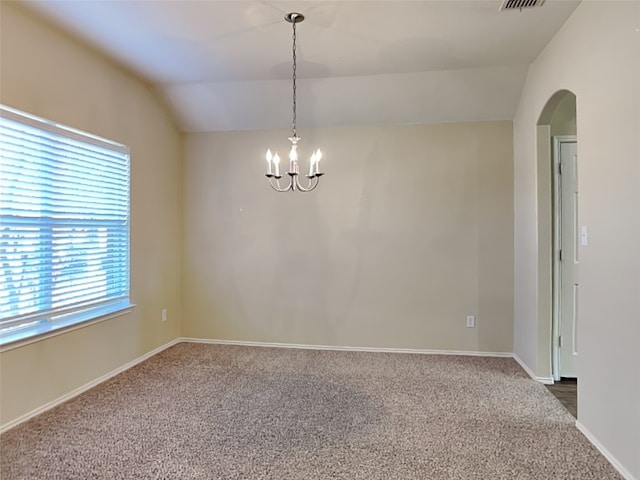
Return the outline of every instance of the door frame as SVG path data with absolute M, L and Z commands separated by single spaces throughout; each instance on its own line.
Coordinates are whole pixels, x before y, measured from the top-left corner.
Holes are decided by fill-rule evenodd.
M 562 268 L 560 259 L 561 241 L 561 186 L 560 163 L 560 145 L 563 143 L 577 143 L 577 135 L 559 135 L 557 136 L 552 136 L 552 160 L 551 164 L 552 172 L 551 176 L 552 180 L 553 190 L 552 206 L 553 212 L 552 241 L 553 250 L 552 251 L 552 344 L 551 348 L 552 354 L 552 376 L 555 382 L 561 380 L 560 363 L 560 330 L 559 326 L 560 314 L 561 278 Z

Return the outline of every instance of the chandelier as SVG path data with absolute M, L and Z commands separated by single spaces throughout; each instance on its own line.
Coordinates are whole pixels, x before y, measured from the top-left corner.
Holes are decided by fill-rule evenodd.
M 302 22 L 305 17 L 299 13 L 292 12 L 285 15 L 285 20 L 292 24 L 293 30 L 293 62 L 292 75 L 293 95 L 292 110 L 293 114 L 292 127 L 292 136 L 288 138 L 291 144 L 291 148 L 289 154 L 289 170 L 287 174 L 290 178 L 287 186 L 280 186 L 280 158 L 276 150 L 275 156 L 269 148 L 266 153 L 267 169 L 266 176 L 269 180 L 271 187 L 278 192 L 294 191 L 309 192 L 316 188 L 323 173 L 320 172 L 320 161 L 322 157 L 322 152 L 318 148 L 311 156 L 309 166 L 309 172 L 306 176 L 308 181 L 306 186 L 301 185 L 299 179 L 299 172 L 298 155 L 297 151 L 298 143 L 301 138 L 297 136 L 296 125 L 296 71 L 297 67 L 296 58 L 296 24 Z

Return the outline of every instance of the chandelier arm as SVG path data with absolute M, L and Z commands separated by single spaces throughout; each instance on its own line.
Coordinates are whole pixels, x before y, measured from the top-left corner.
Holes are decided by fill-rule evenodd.
M 288 191 L 292 189 L 292 181 L 290 180 L 288 186 L 283 188 L 280 185 L 279 179 L 274 177 L 270 177 L 269 179 L 269 183 L 270 185 L 275 191 L 280 192 L 284 192 Z M 273 180 L 275 179 L 275 186 Z
M 302 192 L 309 192 L 313 190 L 318 186 L 319 182 L 319 178 L 318 176 L 314 176 L 310 178 L 309 178 L 307 186 L 305 187 L 302 186 L 297 178 L 296 179 L 297 189 L 301 191 Z

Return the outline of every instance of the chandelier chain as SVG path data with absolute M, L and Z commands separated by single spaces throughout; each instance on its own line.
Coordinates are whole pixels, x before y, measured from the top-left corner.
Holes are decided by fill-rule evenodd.
M 295 20 L 292 24 L 293 28 L 293 50 L 292 54 L 293 62 L 292 72 L 293 86 L 293 104 L 292 102 L 293 118 L 292 125 L 293 137 L 297 137 L 296 132 L 296 71 L 297 67 L 296 46 L 296 23 Z

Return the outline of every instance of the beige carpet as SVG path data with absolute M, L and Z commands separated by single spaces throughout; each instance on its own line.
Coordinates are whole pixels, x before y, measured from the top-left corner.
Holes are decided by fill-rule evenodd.
M 383 479 L 387 480 L 440 479 L 620 479 L 616 472 L 574 427 L 574 419 L 544 387 L 531 380 L 512 359 L 320 351 L 193 344 L 184 343 L 173 347 L 88 392 L 2 435 L 0 472 L 2 479 Z

